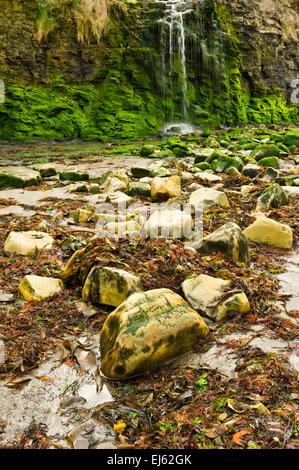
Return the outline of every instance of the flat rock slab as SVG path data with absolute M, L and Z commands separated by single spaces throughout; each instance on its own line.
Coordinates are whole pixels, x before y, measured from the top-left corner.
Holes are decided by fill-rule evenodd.
M 25 167 L 5 166 L 7 167 L 0 167 L 0 188 L 22 188 L 28 186 L 33 186 L 39 184 L 42 180 L 41 176 L 39 172 Z

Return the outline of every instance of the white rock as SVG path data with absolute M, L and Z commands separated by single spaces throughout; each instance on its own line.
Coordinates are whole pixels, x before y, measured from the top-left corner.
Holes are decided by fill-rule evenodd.
M 185 212 L 177 210 L 159 210 L 152 214 L 142 229 L 142 231 L 146 236 L 155 237 L 159 235 L 166 238 L 187 238 L 190 236 L 193 226 L 193 221 L 191 215 Z
M 203 187 L 203 188 L 198 189 L 190 195 L 189 203 L 195 206 L 203 205 L 205 209 L 218 205 L 224 208 L 230 208 L 229 202 L 225 193 L 215 190 L 215 189 Z
M 16 232 L 12 231 L 8 236 L 5 242 L 4 249 L 5 253 L 10 255 L 17 254 L 15 255 L 33 256 L 40 251 L 44 249 L 51 249 L 55 240 L 49 235 L 47 233 L 35 231 L 20 232 Z

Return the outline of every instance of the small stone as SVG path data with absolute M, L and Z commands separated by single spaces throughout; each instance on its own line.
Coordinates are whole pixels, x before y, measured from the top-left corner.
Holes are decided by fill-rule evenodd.
M 80 169 L 75 167 L 73 168 L 68 168 L 60 173 L 59 176 L 60 180 L 64 181 L 67 180 L 76 182 L 79 181 L 88 181 L 89 179 L 89 175 L 84 170 L 80 170 Z
M 4 246 L 4 250 L 6 254 L 11 255 L 16 254 L 14 255 L 34 256 L 40 251 L 44 249 L 51 249 L 55 240 L 49 235 L 47 233 L 35 231 L 20 232 L 16 232 L 12 231 L 8 236 L 5 242 Z
M 286 194 L 280 185 L 276 183 L 274 183 L 262 193 L 258 199 L 257 203 L 256 210 L 268 210 L 272 208 L 278 208 L 288 203 L 288 198 Z
M 151 193 L 151 188 L 150 184 L 139 182 L 131 182 L 128 187 L 128 194 L 131 196 L 145 196 L 149 197 Z
M 281 248 L 287 249 L 291 249 L 293 241 L 293 236 L 292 231 L 290 227 L 284 224 L 279 223 L 271 219 L 264 216 L 259 216 L 253 224 L 246 228 L 243 232 L 249 241 L 252 241 L 261 244 L 272 245 Z
M 82 292 L 82 300 L 86 302 L 99 303 L 116 307 L 122 303 L 128 296 L 135 292 L 141 291 L 142 289 L 141 283 L 139 278 L 133 274 L 121 269 L 106 267 L 102 267 L 94 266 L 88 275 L 84 284 Z
M 258 164 L 249 163 L 245 165 L 243 169 L 243 175 L 250 178 L 255 178 L 261 170 Z
M 191 215 L 185 212 L 177 210 L 158 210 L 150 216 L 148 220 L 145 224 L 142 229 L 142 233 L 146 236 L 153 237 L 161 236 L 165 238 L 189 238 L 191 234 L 193 226 L 193 221 Z
M 26 167 L 7 166 L 5 167 L 0 167 L 0 188 L 20 188 L 37 185 L 41 183 L 42 179 L 40 173 L 37 171 L 32 170 Z
M 94 212 L 90 210 L 80 209 L 76 209 L 78 210 L 74 211 L 73 216 L 74 222 L 79 223 L 84 223 L 88 222 L 91 218 Z
M 23 298 L 28 302 L 33 301 L 39 301 L 60 293 L 63 288 L 63 282 L 59 279 L 47 277 L 42 277 L 34 275 L 26 275 L 19 285 L 19 291 Z

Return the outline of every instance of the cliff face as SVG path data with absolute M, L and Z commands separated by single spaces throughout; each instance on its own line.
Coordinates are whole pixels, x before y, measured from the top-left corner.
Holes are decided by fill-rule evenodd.
M 40 0 L 0 0 L 0 77 L 6 84 L 6 103 L 0 106 L 0 138 L 7 140 L 34 138 L 69 138 L 80 137 L 86 139 L 133 138 L 157 133 L 165 121 L 165 109 L 171 110 L 175 120 L 179 119 L 179 91 L 176 85 L 180 80 L 179 72 L 172 76 L 174 87 L 165 104 L 161 97 L 161 67 L 159 51 L 159 28 L 156 21 L 161 13 L 161 5 L 148 1 L 111 2 L 108 21 L 101 38 L 80 32 L 71 6 L 72 2 L 51 0 L 54 6 L 48 10 L 42 10 Z M 296 110 L 288 107 L 276 89 L 281 89 L 285 97 L 289 99 L 291 82 L 297 77 L 298 65 L 296 26 L 296 2 L 288 0 L 253 0 L 207 0 L 200 2 L 194 1 L 194 11 L 186 25 L 187 73 L 188 79 L 187 92 L 192 122 L 204 128 L 216 126 L 221 123 L 279 122 L 297 119 Z M 174 51 L 174 63 L 179 59 Z

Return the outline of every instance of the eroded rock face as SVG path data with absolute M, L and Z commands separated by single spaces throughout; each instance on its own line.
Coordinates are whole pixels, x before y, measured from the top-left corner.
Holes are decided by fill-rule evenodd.
M 250 309 L 249 301 L 243 292 L 234 293 L 229 295 L 221 301 L 224 292 L 230 286 L 231 282 L 205 275 L 201 275 L 185 280 L 182 285 L 183 291 L 186 298 L 193 308 L 202 310 L 209 317 L 214 320 L 220 320 L 226 317 L 227 313 L 230 311 L 235 311 L 241 313 L 247 313 Z
M 117 307 L 131 294 L 142 290 L 140 279 L 133 274 L 121 269 L 106 267 L 100 267 L 94 266 L 88 275 L 83 287 L 82 296 L 83 301 L 88 302 L 105 304 Z
M 5 166 L 7 167 L 0 167 L 0 188 L 21 188 L 35 185 L 39 184 L 42 180 L 41 176 L 39 171 L 32 170 L 26 167 Z
M 19 285 L 19 292 L 24 299 L 29 302 L 32 301 L 39 301 L 60 293 L 63 288 L 63 282 L 59 279 L 47 277 L 43 277 L 34 275 L 26 275 Z
M 41 250 L 46 249 L 51 249 L 55 240 L 49 235 L 47 233 L 35 231 L 28 231 L 26 232 L 10 232 L 5 242 L 4 249 L 5 253 L 9 255 L 15 255 L 33 256 Z
M 267 217 L 259 216 L 253 224 L 246 228 L 243 232 L 249 241 L 251 241 L 262 244 L 271 245 L 275 246 L 280 248 L 291 249 L 293 241 L 293 236 L 291 228 L 287 225 L 279 223 Z
M 208 334 L 208 327 L 198 313 L 194 310 L 177 294 L 168 289 L 156 289 L 145 292 L 133 294 L 114 311 L 109 316 L 104 324 L 100 335 L 101 363 L 101 370 L 107 377 L 117 379 L 124 379 L 135 376 L 159 367 L 168 361 L 192 349 L 199 340 Z
M 249 261 L 249 248 L 247 239 L 237 224 L 233 223 L 227 223 L 206 237 L 201 241 L 197 242 L 190 246 L 196 249 L 201 253 L 206 254 L 217 252 L 221 252 L 235 261 L 247 264 Z

